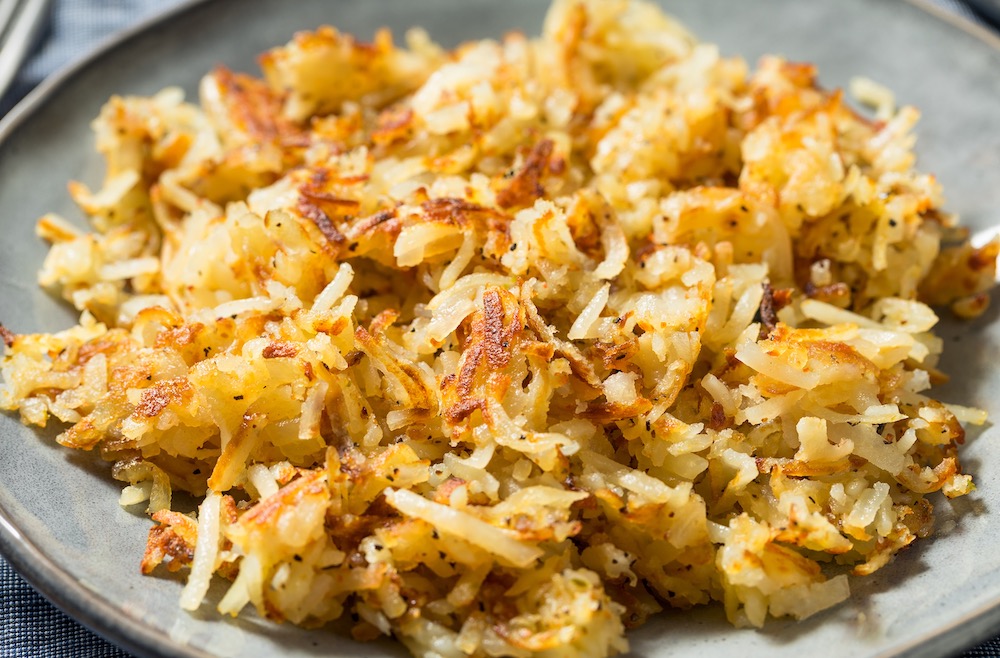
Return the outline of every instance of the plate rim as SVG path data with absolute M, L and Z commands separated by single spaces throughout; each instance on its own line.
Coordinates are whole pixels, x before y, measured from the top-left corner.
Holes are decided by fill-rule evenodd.
M 134 655 L 152 658 L 211 658 L 212 654 L 189 645 L 178 643 L 165 632 L 132 616 L 84 585 L 45 553 L 14 522 L 0 498 L 0 554 L 20 576 L 48 601 L 75 621 L 114 645 Z M 94 65 L 97 61 L 157 28 L 204 5 L 222 4 L 224 0 L 180 0 L 177 4 L 107 36 L 85 53 L 69 62 L 47 77 L 20 100 L 0 121 L 0 148 L 7 143 L 22 124 L 43 106 L 79 73 Z M 955 654 L 980 644 L 1000 632 L 1000 591 L 995 598 L 935 631 L 926 632 L 877 655 L 882 656 L 923 656 L 940 654 L 942 640 L 950 641 L 948 654 Z M 1000 34 L 963 16 L 949 11 L 929 0 L 901 0 L 906 4 L 973 37 L 1000 54 Z
M 18 575 L 50 603 L 72 619 L 111 644 L 136 656 L 152 658 L 211 658 L 211 654 L 176 642 L 167 634 L 120 610 L 113 603 L 88 589 L 46 554 L 18 527 L 7 511 L 5 502 L 0 498 L 0 553 Z M 21 99 L 0 121 L 0 146 L 6 144 L 22 124 L 44 105 L 69 81 L 103 57 L 155 29 L 205 4 L 211 0 L 181 0 L 178 4 L 147 17 L 128 27 L 108 35 L 82 55 L 68 62 L 46 78 Z

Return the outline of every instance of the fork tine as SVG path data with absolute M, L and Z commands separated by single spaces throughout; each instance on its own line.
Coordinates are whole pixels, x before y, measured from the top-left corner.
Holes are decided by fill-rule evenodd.
M 14 11 L 18 5 L 19 0 L 0 0 L 0 35 L 1 35 L 8 30 Z
M 6 28 L 0 36 L 0 98 L 6 92 L 28 54 L 38 32 L 47 18 L 50 0 L 25 0 L 21 2 L 14 0 L 0 0 L 0 12 L 6 11 L 9 25 L 1 25 Z M 6 18 L 1 12 L 0 18 Z

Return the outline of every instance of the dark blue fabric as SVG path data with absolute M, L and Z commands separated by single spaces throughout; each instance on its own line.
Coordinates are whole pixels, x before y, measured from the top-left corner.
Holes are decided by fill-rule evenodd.
M 0 658 L 128 658 L 129 654 L 100 638 L 51 605 L 20 578 L 8 564 L 0 558 Z M 40 37 L 33 55 L 8 93 L 0 101 L 0 117 L 4 114 L 24 95 L 47 75 L 88 51 L 115 31 L 167 8 L 179 0 L 55 0 L 49 24 Z M 965 658 L 1000 658 L 1000 638 L 995 638 L 965 653 Z M 934 0 L 937 4 L 974 20 L 978 18 L 958 0 Z
M 95 635 L 49 603 L 16 574 L 6 562 L 0 559 L 0 641 L 0 658 L 44 657 L 49 658 L 128 658 L 129 654 Z

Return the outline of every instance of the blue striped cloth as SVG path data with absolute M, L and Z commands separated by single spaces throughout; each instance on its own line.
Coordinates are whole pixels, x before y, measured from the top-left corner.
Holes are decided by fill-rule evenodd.
M 87 52 L 116 31 L 166 9 L 180 0 L 55 0 L 49 25 L 40 37 L 34 53 L 7 94 L 0 101 L 0 117 L 21 98 L 45 77 L 65 64 Z M 128 658 L 129 654 L 97 636 L 51 605 L 18 576 L 10 566 L 0 558 L 0 658 L 44 657 L 49 658 Z M 1000 637 L 964 653 L 965 658 L 1000 658 Z M 979 17 L 967 6 L 956 0 L 933 0 L 938 4 L 967 18 L 979 21 Z

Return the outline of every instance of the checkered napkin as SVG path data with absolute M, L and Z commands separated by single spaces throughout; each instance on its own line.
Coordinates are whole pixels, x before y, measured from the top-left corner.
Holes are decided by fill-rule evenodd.
M 0 558 L 0 658 L 128 658 L 129 654 L 97 636 L 54 607 L 25 583 L 7 563 Z M 7 94 L 0 101 L 1 117 L 22 97 L 49 74 L 88 51 L 115 31 L 169 8 L 181 0 L 56 0 L 53 4 L 51 20 L 40 38 L 34 53 Z M 1000 658 L 1000 636 L 967 652 L 963 658 Z M 937 4 L 964 17 L 979 21 L 978 17 L 964 4 L 956 0 L 932 0 Z

